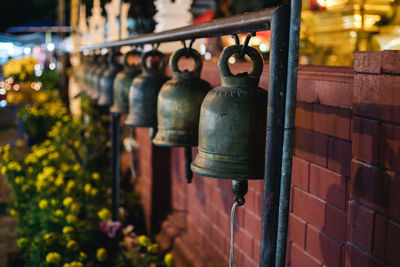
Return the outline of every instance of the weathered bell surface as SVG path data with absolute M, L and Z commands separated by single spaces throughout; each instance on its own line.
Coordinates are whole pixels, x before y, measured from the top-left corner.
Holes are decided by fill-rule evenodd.
M 126 125 L 134 127 L 157 127 L 157 100 L 158 94 L 162 86 L 168 79 L 165 75 L 166 58 L 164 54 L 157 50 L 152 50 L 144 53 L 141 59 L 142 73 L 133 79 L 129 93 L 129 113 L 125 122 Z M 153 66 L 147 67 L 146 60 L 150 57 L 159 57 L 160 61 L 158 66 Z
M 114 80 L 113 89 L 113 104 L 110 109 L 110 112 L 115 113 L 128 113 L 129 109 L 128 98 L 130 85 L 131 85 L 133 78 L 137 76 L 140 72 L 140 66 L 135 64 L 131 64 L 128 62 L 130 57 L 134 55 L 142 55 L 138 50 L 132 50 L 125 54 L 124 59 L 124 67 L 122 71 L 117 74 Z
M 198 127 L 201 104 L 206 94 L 211 88 L 210 84 L 200 78 L 201 70 L 203 65 L 201 56 L 196 50 L 183 48 L 175 52 L 170 59 L 170 66 L 173 74 L 173 78 L 165 83 L 162 87 L 158 96 L 157 110 L 158 130 L 153 142 L 154 144 L 164 146 L 177 146 L 184 147 L 197 146 L 198 140 Z M 178 60 L 183 56 L 194 58 L 195 64 L 193 71 L 180 71 L 178 68 Z
M 87 93 L 89 91 L 91 75 L 92 74 L 92 70 L 95 66 L 93 64 L 94 60 L 94 56 L 92 54 L 91 56 L 87 56 L 85 71 L 83 75 L 83 81 L 82 83 L 83 87 L 81 88 L 83 92 Z
M 107 59 L 106 55 L 100 55 L 98 59 L 96 63 L 97 63 L 97 67 L 93 72 L 92 80 L 91 81 L 92 85 L 92 89 L 90 92 L 89 98 L 96 101 L 99 99 L 100 91 L 100 82 L 104 72 L 107 68 Z
M 250 73 L 244 73 L 232 75 L 228 66 L 228 59 L 234 54 L 240 53 L 242 46 L 236 45 L 225 48 L 218 61 L 218 66 L 221 78 L 222 85 L 211 90 L 204 99 L 201 109 L 199 127 L 199 140 L 198 153 L 190 168 L 194 173 L 204 176 L 239 180 L 256 179 L 264 179 L 264 161 L 267 103 L 267 92 L 258 86 L 259 81 L 263 66 L 263 60 L 258 51 L 248 46 L 244 51 L 251 59 L 253 63 L 253 67 Z
M 122 65 L 118 62 L 117 58 L 122 54 L 119 53 L 111 53 L 108 60 L 109 60 L 108 65 L 109 65 L 108 69 L 104 71 L 103 76 L 100 81 L 100 94 L 98 102 L 98 105 L 103 106 L 111 106 L 113 103 L 113 86 L 114 80 L 118 72 L 119 72 L 123 69 Z

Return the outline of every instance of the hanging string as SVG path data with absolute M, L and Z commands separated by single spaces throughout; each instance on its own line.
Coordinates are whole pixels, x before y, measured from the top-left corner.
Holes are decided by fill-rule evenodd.
M 240 204 L 238 200 L 235 200 L 232 207 L 231 214 L 230 222 L 231 234 L 230 252 L 229 265 L 229 267 L 233 267 L 234 253 L 234 219 L 236 208 Z

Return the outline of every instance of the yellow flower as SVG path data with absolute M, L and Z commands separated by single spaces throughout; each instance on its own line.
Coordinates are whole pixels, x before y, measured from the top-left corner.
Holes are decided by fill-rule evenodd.
M 72 191 L 72 190 L 76 185 L 75 181 L 74 180 L 70 180 L 67 182 L 66 191 L 68 193 Z
M 83 252 L 81 252 L 83 251 L 79 252 L 80 259 L 84 261 L 87 259 L 87 255 Z
M 70 207 L 70 211 L 73 213 L 75 213 L 75 214 L 79 212 L 79 205 L 76 203 L 72 203 Z
M 105 248 L 99 248 L 96 253 L 96 257 L 99 262 L 102 262 L 106 260 L 107 258 L 107 252 Z
M 28 240 L 26 238 L 22 237 L 23 238 L 19 238 L 17 241 L 17 246 L 22 249 L 26 247 L 28 243 Z
M 55 209 L 54 215 L 57 217 L 61 217 L 65 214 L 64 213 L 62 210 L 58 209 L 56 211 Z
M 61 255 L 59 253 L 55 252 L 51 252 L 46 255 L 46 262 L 49 263 L 59 264 L 61 261 Z
M 151 245 L 147 246 L 147 251 L 152 254 L 157 254 L 158 252 L 158 248 L 159 250 L 158 244 L 149 244 Z
M 78 164 L 74 164 L 73 166 L 73 170 L 76 172 L 80 170 L 80 165 Z
M 64 179 L 60 177 L 58 177 L 55 181 L 55 185 L 58 187 L 62 186 L 64 183 Z
M 89 195 L 92 188 L 93 187 L 89 184 L 85 184 L 84 186 L 84 190 L 85 194 Z
M 6 166 L 2 166 L 1 169 L 1 173 L 2 175 L 6 175 L 7 169 L 7 167 Z
M 24 177 L 22 176 L 18 176 L 14 179 L 15 183 L 15 184 L 19 185 L 23 183 L 24 181 Z
M 40 201 L 38 205 L 41 210 L 42 208 L 42 210 L 47 208 L 48 206 L 48 201 L 45 199 L 44 199 Z
M 70 263 L 66 263 L 62 266 L 65 267 L 83 267 L 83 264 L 80 262 L 75 262 L 75 261 Z
M 76 223 L 78 219 L 75 215 L 71 214 L 68 214 L 66 217 L 66 221 L 71 224 L 72 224 Z
M 80 147 L 81 145 L 79 141 L 77 140 L 76 139 L 73 143 L 74 148 L 76 148 L 76 149 Z
M 48 233 L 44 235 L 44 239 L 47 245 L 53 245 L 57 239 L 57 234 L 55 233 Z
M 72 197 L 66 197 L 65 199 L 64 197 L 63 204 L 66 208 L 69 208 L 73 202 L 74 201 Z
M 70 240 L 70 242 L 69 240 L 66 246 L 67 246 L 67 249 L 71 250 L 76 251 L 80 248 L 79 247 L 78 243 L 74 240 Z
M 174 265 L 174 257 L 171 253 L 167 253 L 164 258 L 164 263 L 165 263 L 167 267 L 173 267 Z
M 91 177 L 92 177 L 93 180 L 99 180 L 100 178 L 100 176 L 98 172 L 94 172 Z
M 101 221 L 106 221 L 111 219 L 111 212 L 106 208 L 104 208 L 100 210 L 97 214 Z
M 143 235 L 141 235 L 137 238 L 139 239 L 139 244 L 144 247 L 146 247 L 150 245 L 151 244 L 150 240 L 147 236 Z
M 94 197 L 98 194 L 98 189 L 96 188 L 92 188 L 90 192 L 90 194 L 93 198 Z
M 64 235 L 65 234 L 69 234 L 74 233 L 74 228 L 70 226 L 65 226 L 62 231 Z
M 18 214 L 18 212 L 14 209 L 10 209 L 9 212 L 11 216 L 17 216 Z

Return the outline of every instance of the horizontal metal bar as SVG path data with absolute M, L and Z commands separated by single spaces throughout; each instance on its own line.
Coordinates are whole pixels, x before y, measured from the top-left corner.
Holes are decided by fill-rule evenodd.
M 270 29 L 274 13 L 282 6 L 274 7 L 224 18 L 215 19 L 211 21 L 194 24 L 183 27 L 161 32 L 145 34 L 123 40 L 103 43 L 98 45 L 80 47 L 80 51 L 99 49 L 106 48 L 137 45 L 167 42 L 210 37 L 215 37 L 234 34 L 262 31 Z

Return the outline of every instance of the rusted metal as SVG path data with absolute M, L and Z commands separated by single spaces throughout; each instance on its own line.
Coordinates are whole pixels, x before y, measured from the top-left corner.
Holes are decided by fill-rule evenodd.
M 251 12 L 225 18 L 221 18 L 206 22 L 191 25 L 162 32 L 156 33 L 145 34 L 124 40 L 109 42 L 97 45 L 81 47 L 81 51 L 98 49 L 114 47 L 139 45 L 157 43 L 203 38 L 243 33 L 269 30 L 275 13 L 282 6 L 277 6 L 254 12 Z

